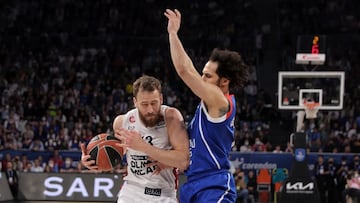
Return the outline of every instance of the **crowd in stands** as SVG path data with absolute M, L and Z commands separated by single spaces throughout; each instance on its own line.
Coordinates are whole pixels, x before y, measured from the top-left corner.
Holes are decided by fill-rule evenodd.
M 121 1 L 99 1 L 95 2 L 63 0 L 54 2 L 42 1 L 10 1 L 3 5 L 1 20 L 5 26 L 0 29 L 1 38 L 0 57 L 0 89 L 2 93 L 0 109 L 1 114 L 0 137 L 0 149 L 29 150 L 33 151 L 54 150 L 79 150 L 79 142 L 87 142 L 95 135 L 102 132 L 110 132 L 113 118 L 117 115 L 125 112 L 132 107 L 132 81 L 142 74 L 151 74 L 162 80 L 165 99 L 165 104 L 178 107 L 188 121 L 198 102 L 189 89 L 182 85 L 171 66 L 166 39 L 166 26 L 162 12 L 165 6 L 156 1 L 147 1 L 140 3 Z M 220 7 L 219 2 L 206 3 L 195 1 L 188 5 L 176 5 L 183 8 L 185 16 L 189 7 L 196 13 L 205 9 L 211 9 L 209 16 L 191 15 L 190 19 L 185 18 L 189 25 L 184 27 L 185 39 L 190 45 L 191 52 L 196 67 L 201 68 L 207 59 L 207 54 L 211 51 L 207 46 L 247 35 L 243 27 L 250 27 L 251 23 L 233 18 L 231 13 L 227 13 L 222 9 L 234 9 L 229 5 L 225 8 Z M 244 116 L 245 120 L 251 117 L 259 117 L 259 111 L 250 108 L 256 103 L 256 96 L 262 94 L 256 84 L 256 67 L 250 53 L 245 53 L 248 63 L 251 67 L 251 76 L 249 84 L 241 93 L 241 97 L 248 95 L 249 101 L 244 105 L 239 103 L 239 107 L 244 106 L 244 109 L 239 108 L 239 116 Z M 244 11 L 242 17 L 248 16 L 250 8 L 243 2 L 236 11 Z M 208 26 L 205 19 L 210 16 L 219 24 Z M 139 10 L 143 10 L 142 15 L 132 15 Z M 234 22 L 242 24 L 234 26 Z M 228 25 L 221 24 L 228 21 Z

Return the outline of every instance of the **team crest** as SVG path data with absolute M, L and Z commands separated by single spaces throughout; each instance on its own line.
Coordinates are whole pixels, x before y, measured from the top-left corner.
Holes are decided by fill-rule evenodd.
M 135 121 L 135 116 L 130 116 L 129 118 L 129 122 L 132 123 L 136 122 Z
M 300 162 L 304 161 L 305 157 L 306 157 L 306 153 L 305 149 L 301 148 L 297 148 L 299 149 L 295 149 L 295 157 L 296 161 Z

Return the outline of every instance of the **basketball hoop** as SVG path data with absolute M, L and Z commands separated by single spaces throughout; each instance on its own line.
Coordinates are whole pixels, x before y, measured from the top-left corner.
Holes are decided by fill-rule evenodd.
M 304 103 L 303 104 L 307 120 L 308 119 L 313 119 L 317 117 L 317 113 L 319 109 L 320 104 L 318 102 L 310 101 L 304 101 Z

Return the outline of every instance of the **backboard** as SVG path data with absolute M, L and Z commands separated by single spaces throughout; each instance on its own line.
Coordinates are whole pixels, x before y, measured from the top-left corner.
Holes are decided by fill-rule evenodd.
M 344 72 L 338 71 L 280 71 L 278 74 L 278 108 L 282 110 L 297 110 L 304 109 L 303 104 L 305 100 L 309 101 L 310 100 L 318 103 L 321 105 L 317 108 L 320 110 L 339 110 L 343 108 L 343 102 L 345 83 L 345 76 Z

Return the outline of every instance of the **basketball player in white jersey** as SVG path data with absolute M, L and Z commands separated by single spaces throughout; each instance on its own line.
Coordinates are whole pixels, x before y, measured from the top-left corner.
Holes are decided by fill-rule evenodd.
M 161 85 L 160 81 L 153 77 L 147 76 L 142 76 L 135 81 L 133 85 L 133 100 L 135 108 L 122 115 L 117 116 L 113 123 L 113 128 L 116 137 L 123 141 L 120 145 L 124 147 L 126 151 L 127 169 L 127 174 L 124 178 L 124 183 L 120 191 L 117 203 L 125 203 L 132 202 L 136 203 L 151 202 L 156 202 L 178 203 L 176 195 L 177 189 L 177 176 L 178 170 L 184 170 L 188 167 L 189 161 L 189 145 L 187 133 L 182 115 L 177 109 L 163 105 L 163 97 L 161 91 Z M 92 166 L 93 161 L 86 161 L 90 155 L 82 155 L 82 163 L 90 169 L 96 169 L 96 166 Z

